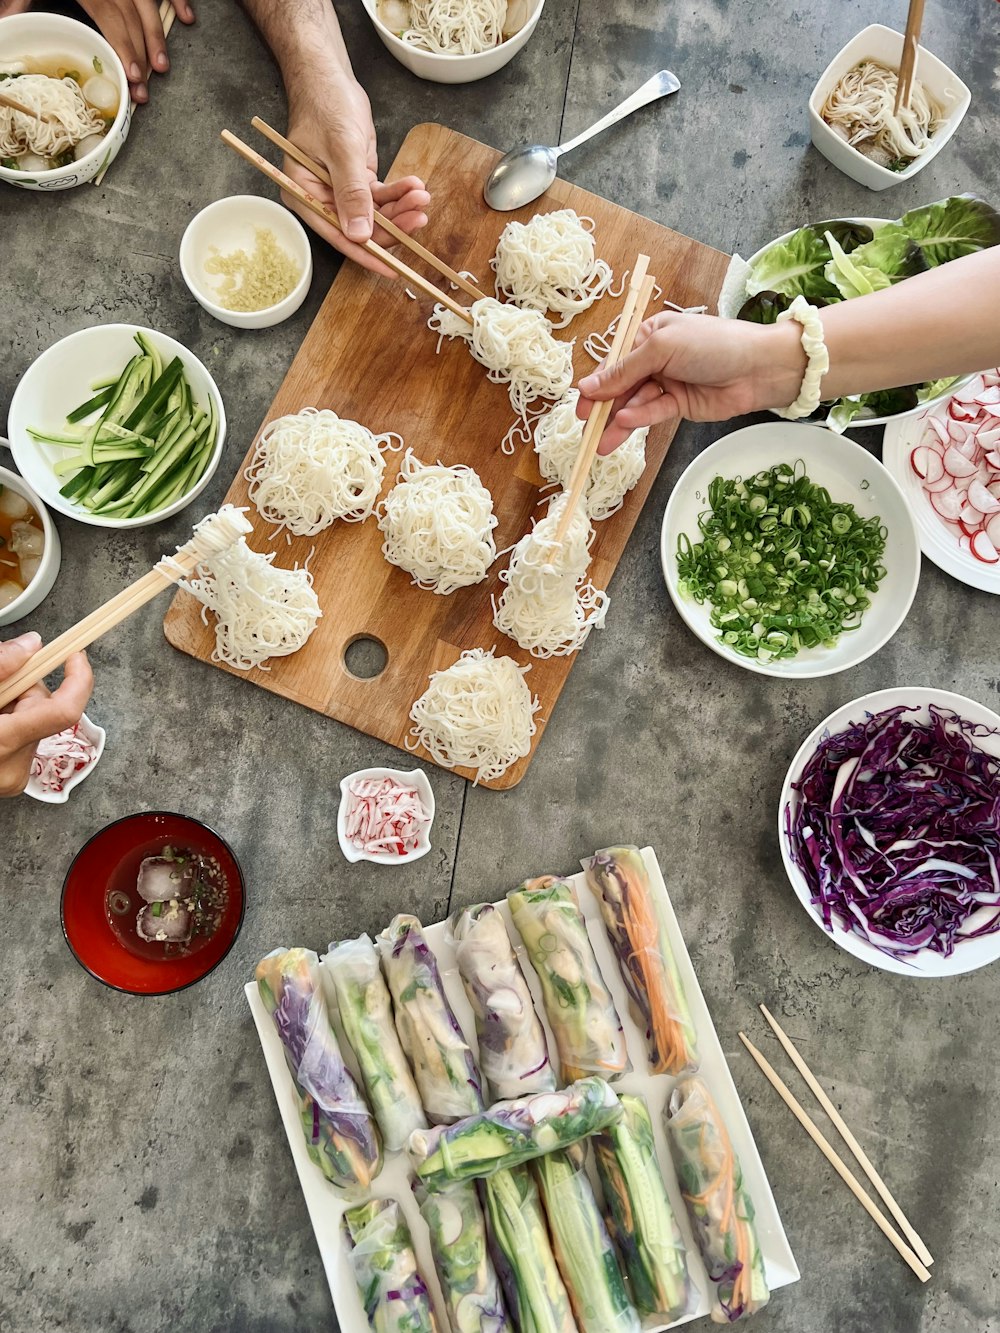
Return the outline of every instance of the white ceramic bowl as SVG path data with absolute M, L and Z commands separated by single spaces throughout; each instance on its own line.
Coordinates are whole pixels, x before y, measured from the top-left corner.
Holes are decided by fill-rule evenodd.
M 61 804 L 67 801 L 71 791 L 93 772 L 101 758 L 105 749 L 106 735 L 104 729 L 92 722 L 87 715 L 83 713 L 79 725 L 80 730 L 86 740 L 96 747 L 96 753 L 88 765 L 68 778 L 62 790 L 58 792 L 51 792 L 44 789 L 36 778 L 30 778 L 24 793 L 41 802 L 51 804 Z
M 920 172 L 944 148 L 965 116 L 971 101 L 971 91 L 952 70 L 924 47 L 919 47 L 914 79 L 922 84 L 930 96 L 946 110 L 946 121 L 932 137 L 928 149 L 902 171 L 893 171 L 874 162 L 852 147 L 823 120 L 820 111 L 831 90 L 849 70 L 867 58 L 898 71 L 904 40 L 903 35 L 881 24 L 872 24 L 857 35 L 835 56 L 817 82 L 808 104 L 812 144 L 835 166 L 850 178 L 874 191 L 881 191 L 908 180 Z
M 825 935 L 850 954 L 877 968 L 912 977 L 943 977 L 966 973 L 1000 958 L 1000 932 L 961 942 L 947 958 L 929 949 L 920 950 L 907 961 L 897 959 L 840 925 L 835 918 L 833 932 L 826 931 L 818 908 L 811 903 L 809 885 L 792 858 L 784 825 L 786 808 L 791 802 L 793 814 L 798 798 L 791 785 L 800 779 L 807 762 L 825 737 L 845 730 L 850 724 L 863 722 L 867 716 L 901 705 L 919 708 L 916 720 L 929 720 L 928 705 L 932 703 L 951 710 L 967 720 L 1000 730 L 1000 716 L 972 699 L 931 687 L 904 687 L 877 691 L 847 703 L 827 717 L 811 732 L 792 760 L 782 789 L 778 810 L 778 837 L 785 869 L 792 887 L 806 911 Z M 1000 757 L 1000 739 L 999 735 L 978 737 L 976 742 L 983 751 Z
M 374 767 L 357 771 L 342 779 L 340 784 L 341 796 L 337 822 L 338 839 L 342 853 L 349 862 L 367 861 L 378 864 L 397 866 L 418 860 L 430 850 L 430 833 L 435 813 L 435 802 L 431 785 L 425 773 L 420 768 L 407 772 L 380 767 Z M 356 780 L 382 780 L 389 778 L 401 784 L 407 784 L 417 790 L 421 801 L 430 818 L 424 829 L 419 833 L 416 848 L 400 856 L 389 852 L 371 852 L 359 851 L 346 837 L 346 825 L 349 796 L 349 785 Z
M 32 505 L 41 520 L 45 540 L 41 563 L 33 579 L 20 595 L 0 611 L 0 626 L 12 624 L 22 619 L 36 609 L 50 592 L 58 574 L 61 561 L 61 545 L 58 532 L 42 500 L 20 475 L 0 466 L 0 488 L 8 487 L 18 493 Z
M 913 518 L 899 487 L 881 464 L 861 446 L 819 427 L 794 423 L 766 423 L 734 431 L 700 453 L 679 478 L 665 510 L 661 532 L 661 562 L 669 594 L 683 620 L 702 641 L 728 661 L 758 674 L 804 680 L 829 675 L 851 668 L 875 653 L 893 636 L 909 612 L 919 580 L 920 554 Z M 708 508 L 708 489 L 713 477 L 747 477 L 780 463 L 793 463 L 801 458 L 810 481 L 827 488 L 835 501 L 850 502 L 861 517 L 880 516 L 888 532 L 884 557 L 886 572 L 858 629 L 843 634 L 833 648 L 802 649 L 795 657 L 765 663 L 743 656 L 720 641 L 718 631 L 710 625 L 711 605 L 698 603 L 680 593 L 676 557 L 678 538 L 684 532 L 693 543 L 699 538 L 698 516 Z
M 201 361 L 180 343 L 157 331 L 128 324 L 105 324 L 83 329 L 53 344 L 27 368 L 12 397 L 8 422 L 9 444 L 20 471 L 48 505 L 57 511 L 94 526 L 118 529 L 135 528 L 157 523 L 181 511 L 203 491 L 216 470 L 225 443 L 226 419 L 221 395 L 211 375 Z M 165 361 L 176 355 L 182 360 L 194 397 L 203 408 L 214 402 L 219 424 L 215 448 L 203 475 L 188 493 L 166 507 L 144 516 L 125 519 L 96 515 L 60 494 L 61 481 L 52 470 L 52 464 L 65 454 L 61 447 L 37 442 L 28 433 L 29 427 L 57 432 L 64 426 L 66 415 L 91 395 L 94 381 L 122 370 L 136 350 L 134 334 L 142 331 L 159 350 Z
M 179 255 L 182 276 L 191 293 L 206 311 L 221 322 L 241 329 L 261 329 L 278 324 L 296 312 L 306 297 L 312 277 L 312 255 L 306 231 L 294 214 L 276 201 L 256 195 L 240 195 L 221 199 L 201 210 L 189 223 L 182 237 Z M 299 266 L 301 275 L 293 290 L 277 304 L 258 311 L 239 312 L 226 309 L 214 299 L 220 278 L 206 272 L 204 265 L 214 252 L 226 254 L 238 249 L 252 250 L 255 242 L 255 228 L 269 228 L 274 234 L 277 242 Z
M 512 60 L 533 35 L 546 0 L 527 0 L 527 6 L 531 11 L 525 23 L 515 34 L 499 45 L 484 52 L 470 55 L 453 55 L 423 50 L 404 42 L 380 21 L 377 12 L 377 0 L 361 0 L 380 39 L 392 55 L 405 67 L 420 78 L 438 83 L 457 84 L 473 82 L 492 75 Z
M 117 156 L 129 133 L 131 119 L 129 87 L 123 66 L 112 47 L 98 32 L 84 24 L 61 15 L 31 12 L 6 18 L 0 22 L 0 63 L 21 58 L 65 58 L 85 68 L 91 67 L 95 58 L 99 60 L 104 74 L 117 84 L 120 99 L 117 114 L 101 143 L 78 161 L 46 171 L 26 172 L 0 167 L 0 179 L 23 189 L 42 191 L 63 190 L 90 181 Z

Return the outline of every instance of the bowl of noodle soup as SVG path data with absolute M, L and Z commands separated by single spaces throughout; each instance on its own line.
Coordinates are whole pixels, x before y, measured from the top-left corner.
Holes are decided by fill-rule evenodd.
M 24 189 L 38 191 L 64 190 L 92 180 L 119 152 L 130 130 L 129 90 L 124 68 L 111 46 L 99 33 L 84 24 L 60 15 L 31 12 L 6 18 L 0 25 L 0 88 L 53 119 L 43 123 L 0 107 L 0 180 Z
M 526 44 L 536 28 L 546 0 L 361 0 L 382 43 L 399 62 L 418 77 L 438 83 L 468 83 L 490 76 L 506 65 Z

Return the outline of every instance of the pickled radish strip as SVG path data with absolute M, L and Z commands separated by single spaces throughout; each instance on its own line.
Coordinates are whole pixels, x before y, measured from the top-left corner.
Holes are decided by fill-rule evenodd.
M 77 724 L 41 741 L 32 760 L 30 776 L 48 793 L 57 794 L 63 791 L 68 780 L 76 774 L 89 767 L 96 757 L 97 747 L 84 737 Z
M 365 852 L 393 852 L 401 857 L 417 849 L 421 833 L 427 829 L 431 821 L 416 789 L 388 777 L 383 779 L 356 779 L 348 785 L 348 803 L 345 834 L 348 840 L 357 850 Z

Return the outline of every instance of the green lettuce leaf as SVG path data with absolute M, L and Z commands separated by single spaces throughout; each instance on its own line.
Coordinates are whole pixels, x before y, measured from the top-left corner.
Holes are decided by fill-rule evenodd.
M 825 240 L 808 226 L 797 231 L 785 241 L 773 245 L 753 263 L 747 282 L 746 291 L 748 298 L 764 291 L 770 291 L 791 297 L 801 294 L 808 298 L 837 296 L 837 291 L 824 277 L 824 268 L 831 258 L 830 250 Z
M 917 398 L 920 403 L 929 401 L 948 391 L 957 381 L 961 377 L 950 377 L 923 384 L 917 390 Z
M 743 305 L 737 315 L 737 319 L 762 324 L 772 324 L 776 321 L 778 314 L 787 309 L 791 303 L 791 297 L 766 289 L 749 298 Z
M 847 219 L 812 224 L 808 229 L 824 240 L 827 232 L 832 234 L 844 251 L 850 253 L 859 246 L 872 240 L 874 234 L 872 228 L 866 224 Z
M 832 234 L 828 232 L 825 237 L 832 256 L 824 271 L 826 279 L 837 288 L 844 299 L 849 299 L 889 287 L 892 282 L 890 276 L 874 265 L 859 261 L 858 257 L 865 246 L 848 255 L 838 243 Z
M 865 411 L 865 405 L 861 396 L 851 396 L 836 401 L 829 410 L 825 423 L 829 429 L 841 434 L 853 420 Z
M 878 231 L 873 240 L 860 246 L 850 254 L 854 263 L 875 267 L 895 281 L 926 270 L 928 266 L 920 247 L 914 242 L 898 223 L 889 223 Z
M 908 211 L 899 221 L 899 227 L 920 249 L 927 265 L 933 267 L 960 257 L 1000 244 L 1000 214 L 987 202 L 971 194 L 962 194 Z

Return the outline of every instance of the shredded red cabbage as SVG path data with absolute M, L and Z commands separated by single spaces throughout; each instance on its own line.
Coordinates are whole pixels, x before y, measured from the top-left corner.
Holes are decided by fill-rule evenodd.
M 905 706 L 888 709 L 821 741 L 793 788 L 799 798 L 785 806 L 784 821 L 791 857 L 804 876 L 827 931 L 836 923 L 894 957 L 905 958 L 926 947 L 948 957 L 960 941 L 1000 930 L 1000 761 L 975 745 L 975 739 L 1000 734 L 994 729 L 962 718 L 950 710 L 929 705 L 929 723 L 907 716 L 921 710 Z

